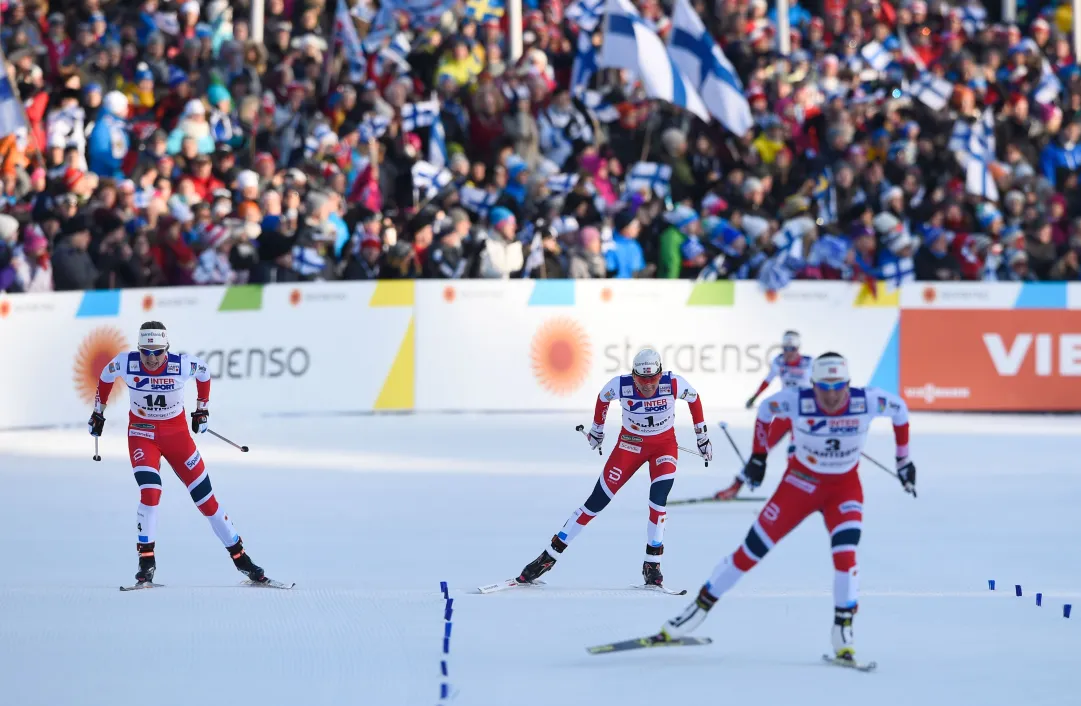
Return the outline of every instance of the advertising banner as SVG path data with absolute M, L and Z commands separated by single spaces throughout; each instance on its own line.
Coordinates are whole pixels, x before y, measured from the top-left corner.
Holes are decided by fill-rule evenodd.
M 907 309 L 901 313 L 900 362 L 901 394 L 912 409 L 984 411 L 1081 411 L 1081 310 L 1073 309 L 1033 309 L 961 310 Z
M 0 428 L 81 423 L 89 416 L 99 373 L 116 354 L 134 349 L 140 324 L 154 319 L 168 327 L 172 352 L 194 354 L 205 360 L 212 375 L 211 419 L 226 415 L 262 416 L 269 414 L 412 409 L 414 374 L 413 282 L 357 283 L 353 282 L 261 286 L 168 288 L 22 295 L 0 298 L 0 386 L 7 402 L 0 406 Z M 115 386 L 106 415 L 112 425 L 127 417 L 126 388 Z M 194 407 L 194 383 L 188 389 L 188 407 Z
M 417 410 L 574 410 L 591 408 L 599 390 L 612 377 L 629 372 L 634 353 L 646 346 L 659 350 L 665 368 L 685 376 L 711 407 L 742 407 L 766 375 L 770 360 L 779 353 L 782 334 L 790 328 L 800 332 L 805 352 L 814 356 L 832 349 L 849 357 L 855 382 L 897 390 L 896 345 L 899 310 L 858 286 L 841 283 L 795 282 L 779 293 L 767 294 L 754 282 L 697 283 L 692 281 L 529 280 L 504 282 L 458 281 L 451 283 L 422 282 L 417 285 Z

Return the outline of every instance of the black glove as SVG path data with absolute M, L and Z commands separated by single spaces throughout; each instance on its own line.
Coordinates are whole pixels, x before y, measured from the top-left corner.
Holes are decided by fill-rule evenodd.
M 205 409 L 200 409 L 191 413 L 191 427 L 193 433 L 205 433 L 208 427 L 209 410 Z
M 102 413 L 98 411 L 94 411 L 91 416 L 88 423 L 89 431 L 90 436 L 100 437 L 103 431 L 105 421 L 105 418 Z
M 746 409 L 749 409 L 748 410 L 753 408 L 756 402 L 757 396 L 752 396 L 746 403 Z
M 916 468 L 913 462 L 907 458 L 897 458 L 897 474 L 900 481 L 906 491 L 915 495 L 916 472 Z
M 766 468 L 766 460 L 767 456 L 764 452 L 757 454 L 753 454 L 745 466 L 740 478 L 749 484 L 752 489 L 756 488 L 761 485 L 764 479 Z

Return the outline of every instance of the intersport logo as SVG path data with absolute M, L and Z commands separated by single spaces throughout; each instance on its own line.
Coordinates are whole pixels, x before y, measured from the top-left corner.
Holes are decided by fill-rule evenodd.
M 982 337 L 986 349 L 999 376 L 1013 377 L 1018 375 L 1031 355 L 1033 359 L 1035 374 L 1040 377 L 1061 376 L 1081 376 L 1081 334 L 1019 333 L 1008 342 L 999 333 L 985 333 Z

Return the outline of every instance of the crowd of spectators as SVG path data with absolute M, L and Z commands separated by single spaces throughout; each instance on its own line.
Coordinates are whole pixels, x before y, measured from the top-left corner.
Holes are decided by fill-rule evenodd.
M 382 40 L 364 40 L 380 10 L 366 1 L 266 0 L 264 42 L 252 41 L 248 1 L 4 0 L 1 36 L 9 79 L 0 89 L 0 292 L 380 278 L 741 278 L 775 290 L 793 279 L 886 280 L 1077 280 L 1081 271 L 1081 76 L 1071 47 L 1071 6 L 1021 4 L 1019 25 L 997 22 L 980 3 L 870 0 L 791 3 L 791 53 L 778 53 L 776 16 L 764 0 L 697 0 L 692 3 L 736 69 L 754 119 L 754 129 L 741 136 L 645 96 L 635 75 L 602 68 L 572 92 L 572 70 L 582 51 L 574 6 L 599 1 L 525 0 L 523 57 L 508 60 L 506 19 L 498 2 L 459 0 L 429 22 L 398 11 Z M 663 38 L 669 29 L 670 4 L 638 0 L 639 13 Z M 929 85 L 950 87 L 941 103 L 919 93 Z M 983 165 L 984 183 L 973 186 L 973 159 Z M 603 22 L 591 38 L 594 48 L 603 42 Z

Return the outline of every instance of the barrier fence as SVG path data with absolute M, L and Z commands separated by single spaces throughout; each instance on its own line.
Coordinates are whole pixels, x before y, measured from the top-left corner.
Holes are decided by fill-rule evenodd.
M 780 292 L 763 292 L 755 282 L 568 280 L 467 281 L 349 282 L 0 295 L 0 385 L 6 400 L 0 407 L 0 428 L 81 423 L 92 403 L 97 376 L 114 354 L 133 348 L 141 322 L 160 319 L 169 329 L 174 351 L 199 355 L 207 362 L 214 380 L 213 409 L 273 414 L 400 411 L 489 411 L 585 409 L 609 378 L 627 371 L 635 351 L 646 345 L 659 349 L 666 367 L 688 377 L 711 408 L 740 407 L 762 379 L 786 329 L 799 330 L 807 354 L 834 350 L 849 357 L 854 381 L 900 393 L 913 409 L 983 411 L 1081 411 L 1081 283 L 918 283 L 899 290 L 833 282 L 795 282 Z

